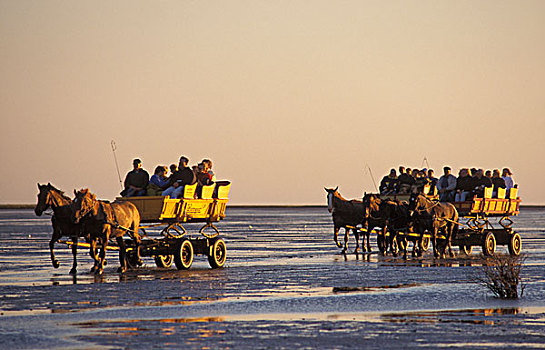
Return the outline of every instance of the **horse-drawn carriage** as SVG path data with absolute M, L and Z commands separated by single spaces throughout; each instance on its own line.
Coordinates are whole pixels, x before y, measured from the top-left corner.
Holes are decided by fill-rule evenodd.
M 369 237 L 371 232 L 376 233 L 378 250 L 384 255 L 389 249 L 395 257 L 402 250 L 406 258 L 408 242 L 413 242 L 413 255 L 420 255 L 429 248 L 430 242 L 434 242 L 434 252 L 437 256 L 436 244 L 444 251 L 452 245 L 459 247 L 461 252 L 467 255 L 471 253 L 473 246 L 480 246 L 484 255 L 494 255 L 497 245 L 507 245 L 510 255 L 519 255 L 521 251 L 521 236 L 512 229 L 513 222 L 510 217 L 518 215 L 521 200 L 517 197 L 518 189 L 513 187 L 506 196 L 506 190 L 500 188 L 494 199 L 492 195 L 492 188 L 486 188 L 482 198 L 476 197 L 469 201 L 450 203 L 441 203 L 437 200 L 436 195 L 414 194 L 381 195 L 375 194 L 366 194 L 362 201 L 355 200 L 347 201 L 338 194 L 337 189 L 327 189 L 329 210 L 333 213 L 334 229 L 334 240 L 338 247 L 343 247 L 338 240 L 339 228 L 345 228 L 345 242 L 343 252 L 347 251 L 348 232 L 353 231 L 356 238 L 356 253 L 359 249 L 359 235 L 367 237 L 367 248 L 363 244 L 363 251 L 370 250 Z M 493 222 L 493 218 L 498 218 L 498 222 Z M 442 207 L 440 214 L 435 213 Z M 429 221 L 429 226 L 423 221 Z M 420 224 L 419 219 L 425 224 Z
M 185 186 L 182 198 L 174 199 L 167 197 L 121 197 L 112 202 L 97 200 L 95 195 L 86 189 L 75 192 L 76 198 L 72 200 L 50 184 L 44 185 L 37 184 L 39 188 L 38 201 L 34 212 L 39 216 L 50 207 L 53 211 L 52 219 L 53 234 L 49 244 L 52 264 L 55 268 L 60 267 L 54 253 L 54 244 L 58 242 L 71 245 L 73 255 L 73 265 L 70 273 L 75 274 L 77 265 L 77 247 L 88 247 L 91 256 L 95 262 L 92 271 L 101 274 L 105 263 L 105 249 L 119 250 L 121 266 L 118 271 L 124 272 L 127 264 L 132 267 L 142 264 L 141 257 L 153 257 L 157 266 L 168 268 L 174 263 L 178 269 L 190 269 L 195 254 L 207 255 L 211 268 L 223 267 L 226 260 L 226 246 L 214 224 L 224 218 L 230 189 L 230 181 L 221 181 L 208 186 L 198 188 L 197 184 Z M 187 223 L 204 223 L 198 232 L 203 237 L 192 237 L 182 225 Z M 163 227 L 159 236 L 154 237 L 148 236 L 146 230 L 154 227 Z M 117 245 L 108 245 L 108 240 L 116 238 Z M 59 240 L 63 237 L 70 237 L 71 241 Z M 79 242 L 79 238 L 85 238 L 87 243 Z M 100 256 L 98 252 L 97 243 L 101 245 Z M 122 238 L 126 233 L 133 239 Z
M 139 248 L 141 257 L 153 257 L 157 266 L 167 268 L 171 266 L 173 261 L 178 269 L 189 269 L 193 261 L 194 255 L 206 255 L 211 268 L 218 268 L 224 266 L 226 259 L 226 244 L 219 236 L 219 231 L 214 224 L 225 218 L 225 213 L 231 184 L 225 181 L 206 186 L 202 186 L 199 190 L 198 198 L 196 198 L 197 184 L 185 186 L 181 199 L 174 199 L 160 196 L 146 197 L 124 197 L 116 198 L 117 201 L 128 201 L 134 204 L 140 213 L 141 221 L 140 229 L 143 233 Z M 134 266 L 138 264 L 138 257 L 136 253 L 136 246 L 132 240 L 126 240 L 127 260 L 130 265 Z M 186 223 L 204 223 L 198 232 L 203 237 L 191 237 L 182 225 Z M 164 226 L 160 233 L 161 237 L 148 237 L 145 229 Z

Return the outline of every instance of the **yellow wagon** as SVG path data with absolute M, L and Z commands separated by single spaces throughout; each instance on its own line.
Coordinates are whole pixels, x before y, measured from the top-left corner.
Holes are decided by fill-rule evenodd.
M 173 261 L 178 269 L 190 269 L 195 254 L 207 255 L 210 267 L 216 268 L 224 266 L 226 259 L 226 244 L 219 236 L 219 231 L 214 224 L 225 218 L 226 207 L 231 184 L 227 181 L 220 181 L 209 186 L 185 185 L 182 198 L 176 199 L 161 196 L 137 197 L 125 197 L 115 198 L 119 201 L 129 201 L 137 207 L 141 216 L 141 230 L 144 236 L 140 248 L 140 255 L 153 257 L 157 266 L 167 268 L 171 266 Z M 189 236 L 183 225 L 185 223 L 204 223 L 198 232 L 202 237 L 195 238 Z M 157 226 L 165 226 L 161 231 L 162 238 L 151 238 L 147 237 L 145 229 Z M 134 247 L 132 241 L 128 240 L 127 255 L 130 263 L 135 254 Z M 136 264 L 136 258 L 132 263 Z

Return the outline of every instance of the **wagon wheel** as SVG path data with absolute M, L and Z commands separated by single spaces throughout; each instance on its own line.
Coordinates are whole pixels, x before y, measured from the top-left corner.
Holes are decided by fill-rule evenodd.
M 125 248 L 126 253 L 125 255 L 127 266 L 132 269 L 134 269 L 138 267 L 143 265 L 143 261 L 138 259 L 136 248 L 134 243 L 132 239 L 125 239 L 124 242 L 125 240 L 126 250 Z
M 142 265 L 142 261 L 140 260 L 139 262 L 135 249 L 131 249 L 126 251 L 126 261 L 129 268 L 134 269 Z
M 516 256 L 520 255 L 521 251 L 521 244 L 522 246 L 520 234 L 516 233 L 514 234 L 513 234 L 509 243 L 508 244 L 508 248 L 510 255 Z
M 161 231 L 161 234 L 167 237 L 178 238 L 180 238 L 184 236 L 187 232 L 183 226 L 182 226 L 178 223 L 173 223 L 171 224 L 170 224 L 165 228 Z
M 494 234 L 491 232 L 487 232 L 483 240 L 482 245 L 482 250 L 484 255 L 486 256 L 490 256 L 494 255 L 496 247 L 496 240 Z
M 207 223 L 209 224 L 204 225 L 199 231 L 200 234 L 209 239 L 210 239 L 214 238 L 218 236 L 220 232 L 219 231 L 212 223 Z M 208 228 L 212 228 L 213 232 L 211 234 L 203 232 Z
M 467 256 L 471 254 L 472 252 L 472 246 L 470 245 L 460 245 L 459 248 L 460 252 Z
M 427 235 L 423 235 L 423 236 L 419 243 L 419 247 L 421 251 L 421 252 L 425 252 L 429 249 L 430 241 L 430 237 Z
M 157 267 L 164 268 L 169 268 L 172 266 L 173 260 L 173 255 L 159 255 L 154 257 L 155 262 Z
M 209 263 L 212 268 L 220 268 L 224 266 L 226 259 L 226 247 L 225 242 L 221 239 L 216 239 L 210 249 L 210 251 L 208 255 L 208 259 Z
M 178 270 L 186 269 L 190 268 L 193 260 L 194 254 L 193 246 L 191 242 L 187 239 L 182 239 L 177 245 L 176 250 L 174 256 L 174 261 L 176 266 Z

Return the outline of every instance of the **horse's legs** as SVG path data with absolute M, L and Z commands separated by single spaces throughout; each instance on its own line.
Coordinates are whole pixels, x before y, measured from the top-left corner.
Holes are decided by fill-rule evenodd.
M 117 271 L 117 272 L 121 273 L 125 272 L 127 268 L 126 259 L 126 248 L 123 236 L 120 236 L 116 238 L 117 243 L 119 247 L 119 254 L 120 266 Z
M 341 248 L 342 246 L 338 239 L 338 235 L 340 228 L 340 227 L 335 225 L 334 228 L 334 241 L 338 248 Z
M 446 231 L 447 229 L 447 240 L 449 255 L 451 257 L 455 257 L 455 255 L 452 249 L 451 240 L 452 240 L 454 225 L 450 223 L 447 226 Z
M 58 268 L 60 265 L 54 253 L 54 246 L 55 244 L 61 236 L 60 231 L 56 228 L 55 228 L 51 239 L 49 243 L 51 261 L 54 268 Z
M 439 253 L 437 247 L 437 239 L 438 229 L 434 224 L 432 240 L 433 247 L 434 257 L 437 258 L 439 257 Z
M 72 248 L 73 260 L 73 264 L 72 268 L 69 273 L 73 275 L 75 275 L 77 272 L 77 250 L 78 238 L 77 234 L 72 236 L 72 243 L 73 241 Z
M 97 269 L 95 270 L 95 274 L 99 275 L 103 273 L 105 259 L 106 257 L 106 251 L 109 239 L 110 233 L 110 227 L 107 223 L 106 225 L 104 225 L 103 231 L 101 237 L 102 242 L 101 243 L 101 248 L 99 256 Z
M 359 237 L 360 235 L 357 229 L 355 228 L 354 227 L 353 232 L 355 237 L 356 243 L 356 247 L 354 253 L 358 254 L 360 246 L 359 243 Z M 365 247 L 362 242 L 363 249 L 365 252 Z
M 342 251 L 342 253 L 346 253 L 347 251 L 348 245 L 349 233 L 349 229 L 345 227 L 344 243 L 344 247 Z
M 94 264 L 92 268 L 91 267 L 91 272 L 95 272 L 97 270 L 99 263 L 99 258 L 97 250 L 97 242 L 98 238 L 94 236 L 90 235 L 89 240 L 90 247 L 89 254 L 94 261 Z

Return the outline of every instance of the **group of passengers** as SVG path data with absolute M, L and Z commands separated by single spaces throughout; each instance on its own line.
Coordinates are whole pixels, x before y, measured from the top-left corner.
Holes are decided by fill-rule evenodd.
M 407 168 L 400 166 L 398 176 L 395 169 L 391 169 L 390 173 L 381 180 L 380 187 L 380 193 L 385 195 L 398 194 L 407 194 L 415 191 L 421 193 L 432 195 L 439 194 L 439 201 L 458 202 L 462 202 L 467 200 L 471 200 L 474 196 L 483 197 L 485 188 L 492 188 L 492 196 L 497 197 L 499 188 L 505 189 L 507 195 L 512 187 L 517 187 L 514 183 L 510 169 L 506 168 L 503 169 L 501 175 L 498 169 L 484 171 L 483 169 L 470 168 L 464 168 L 460 169 L 458 177 L 451 174 L 451 168 L 446 165 L 443 169 L 444 174 L 438 179 L 434 177 L 434 171 L 431 169 L 424 169 L 420 170 Z
M 389 174 L 383 178 L 380 184 L 380 193 L 385 195 L 398 194 L 407 194 L 413 191 L 423 192 L 425 187 L 429 188 L 426 193 L 434 193 L 438 179 L 434 177 L 434 171 L 431 169 L 417 169 L 405 168 L 403 165 L 398 168 L 399 172 L 398 176 L 395 169 L 391 169 Z
M 180 157 L 178 165 L 172 163 L 169 168 L 162 165 L 156 167 L 154 173 L 150 178 L 148 172 L 142 168 L 142 163 L 140 159 L 134 159 L 133 164 L 133 169 L 126 176 L 124 183 L 124 189 L 121 193 L 122 197 L 143 196 L 168 196 L 171 198 L 179 198 L 183 194 L 184 186 L 197 183 L 201 186 L 205 186 L 213 184 L 216 180 L 215 174 L 212 170 L 212 161 L 208 159 L 203 159 L 199 164 L 189 168 L 189 160 L 186 156 Z M 170 169 L 170 173 L 167 177 L 167 175 Z

